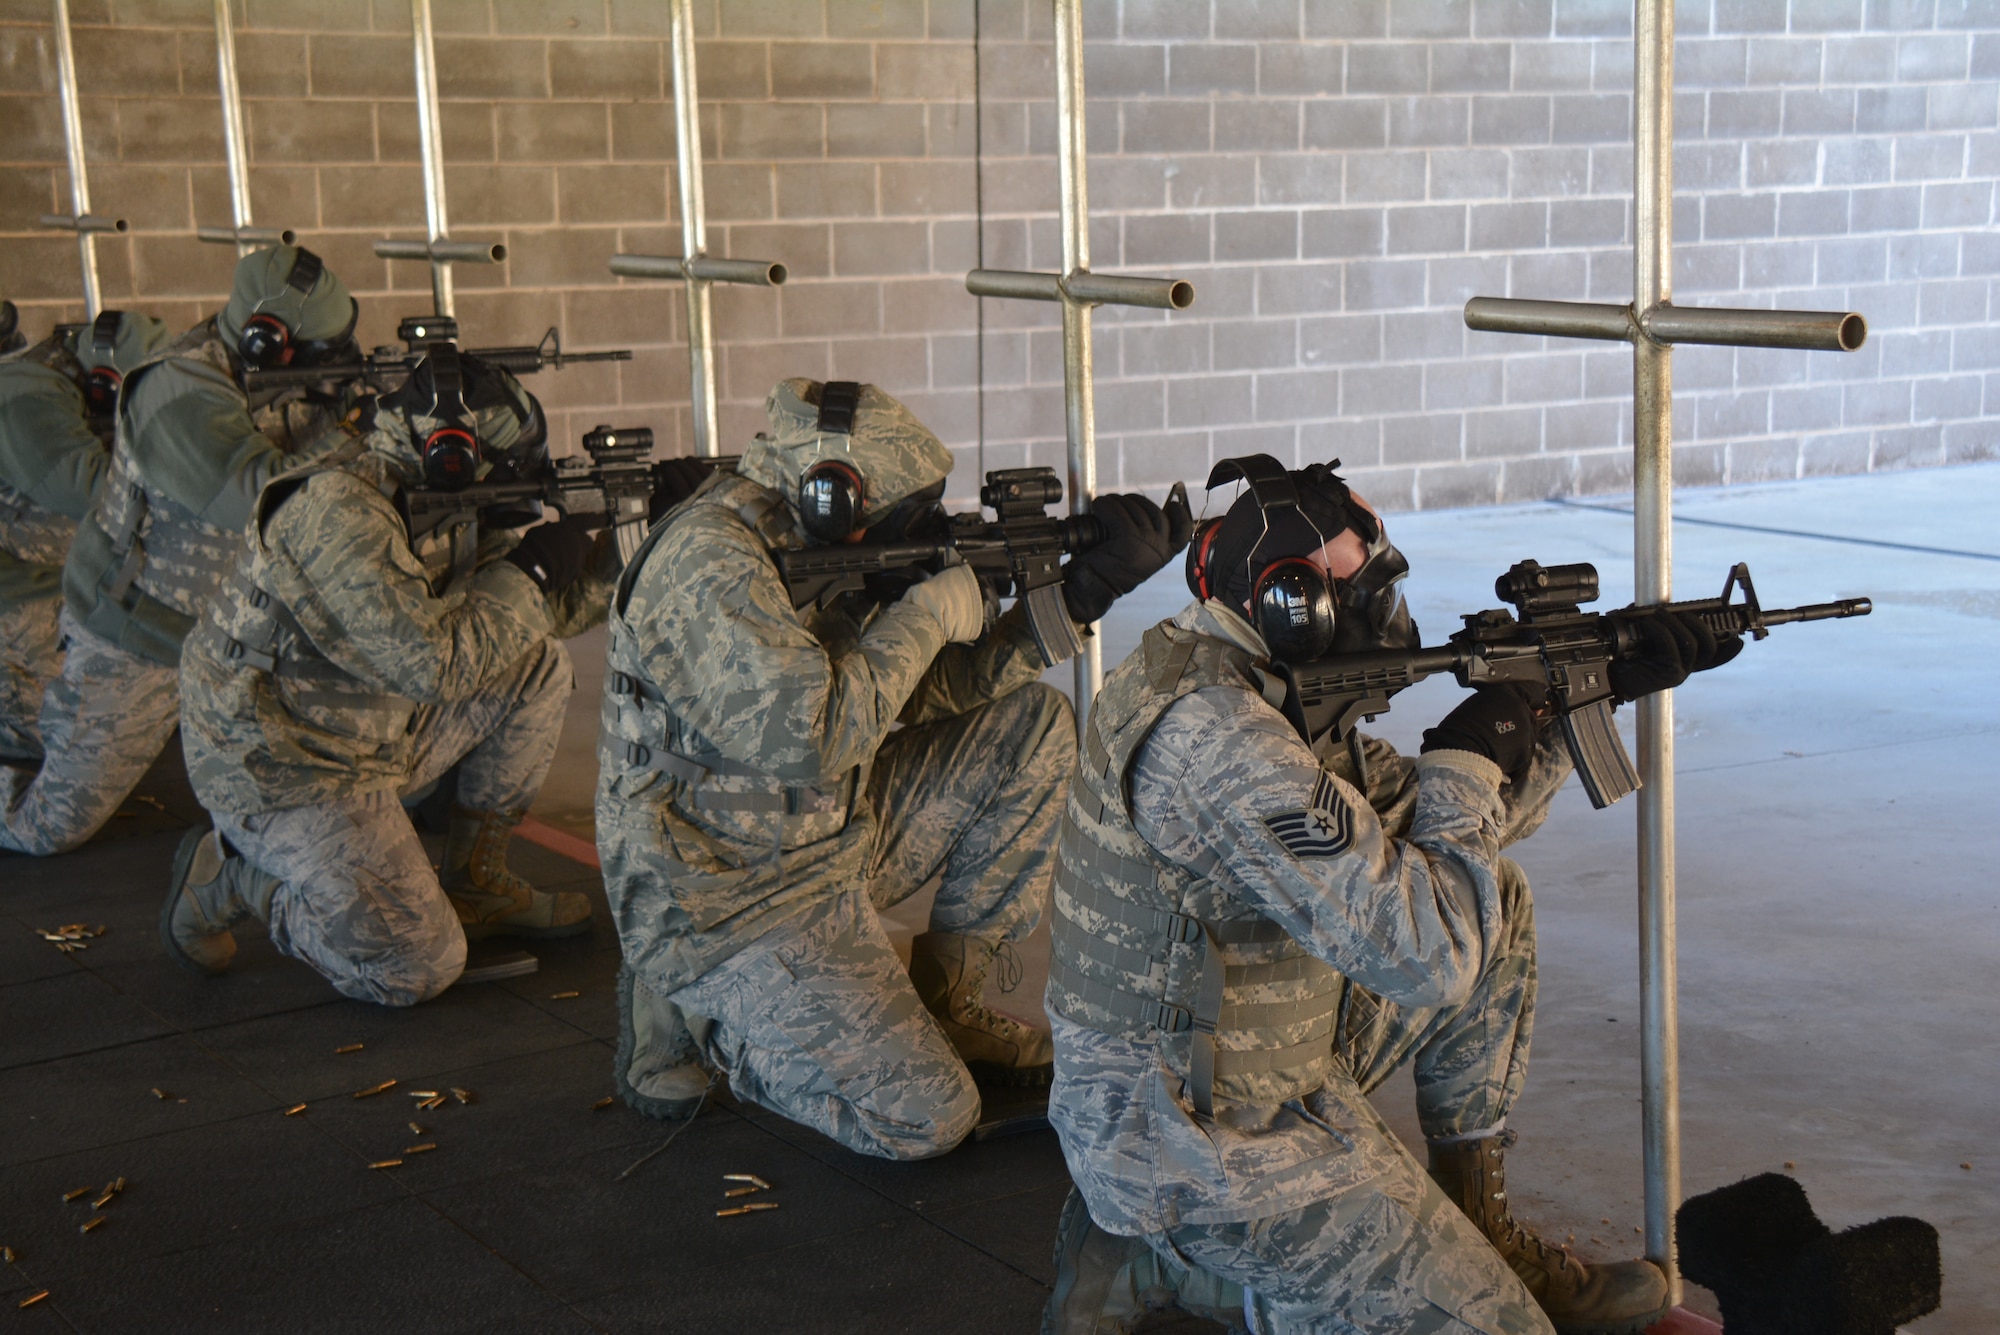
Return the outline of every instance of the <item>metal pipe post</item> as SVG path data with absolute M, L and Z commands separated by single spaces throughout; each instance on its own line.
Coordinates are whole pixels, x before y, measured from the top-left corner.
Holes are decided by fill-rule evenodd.
M 434 244 L 446 238 L 449 232 L 442 158 L 442 139 L 435 66 L 433 27 L 430 0 L 411 0 L 416 97 L 429 240 Z M 430 257 L 435 314 L 454 316 L 453 280 L 449 262 L 433 253 Z
M 58 90 L 65 137 L 72 204 L 79 249 L 84 302 L 87 317 L 93 320 L 102 308 L 102 295 L 94 243 L 95 228 L 84 225 L 91 213 L 84 147 L 78 105 L 78 91 L 69 14 L 68 0 L 52 0 L 54 35 L 58 68 Z M 121 219 L 113 231 L 126 230 Z
M 699 125 L 699 103 L 691 0 L 671 0 L 670 42 L 676 118 L 676 179 L 682 231 L 682 256 L 689 262 L 706 256 L 704 184 Z M 689 274 L 685 283 L 692 419 L 696 454 L 713 457 L 719 454 L 716 423 L 718 411 L 717 381 L 714 363 L 712 304 L 709 283 Z
M 218 79 L 223 117 L 233 223 L 236 233 L 232 239 L 240 256 L 249 253 L 254 244 L 243 235 L 254 221 L 248 178 L 246 134 L 240 97 L 231 14 L 231 0 L 214 0 L 214 16 L 217 41 Z
M 1055 53 L 1058 81 L 1057 114 L 1063 276 L 1067 279 L 1090 269 L 1085 82 L 1081 0 L 1055 0 Z M 1063 300 L 1065 399 L 1068 454 L 1068 490 L 1072 514 L 1087 513 L 1097 487 L 1091 304 L 1072 298 Z M 1074 705 L 1079 726 L 1084 724 L 1103 679 L 1101 636 L 1087 633 L 1074 667 Z
M 1680 1198 L 1679 1078 L 1675 861 L 1674 714 L 1672 693 L 1660 692 L 1638 701 L 1637 726 L 1641 786 L 1637 819 L 1642 1058 L 1642 1099 L 1646 1253 L 1667 1275 L 1670 1301 L 1679 1303 L 1682 1289 L 1674 1248 L 1673 1217 Z M 1634 309 L 1640 329 L 1671 301 L 1672 264 L 1674 0 L 1635 0 Z M 1672 346 L 1644 335 L 1634 338 L 1635 435 L 1634 484 L 1636 601 L 1643 604 L 1671 600 Z

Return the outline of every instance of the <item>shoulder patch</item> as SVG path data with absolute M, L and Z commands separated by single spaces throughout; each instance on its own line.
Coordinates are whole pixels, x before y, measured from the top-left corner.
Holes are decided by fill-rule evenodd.
M 1354 819 L 1351 810 L 1340 795 L 1331 776 L 1322 770 L 1314 786 L 1306 808 L 1278 813 L 1263 818 L 1264 824 L 1295 858 L 1327 858 L 1341 855 L 1353 847 Z

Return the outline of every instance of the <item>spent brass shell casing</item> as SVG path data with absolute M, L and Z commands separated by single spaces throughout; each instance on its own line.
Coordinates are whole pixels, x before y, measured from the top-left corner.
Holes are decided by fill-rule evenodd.
M 591 1105 L 592 1111 L 598 1111 L 611 1107 L 616 1101 L 614 1096 L 605 1096 Z
M 380 1094 L 395 1086 L 398 1082 L 394 1079 L 389 1079 L 369 1088 L 355 1092 L 353 1097 L 357 1099 L 369 1097 Z
M 420 1124 L 414 1121 L 411 1121 L 406 1124 L 412 1133 L 419 1136 L 425 1134 L 425 1128 Z
M 62 1196 L 65 1203 L 71 1202 L 90 1194 L 96 1189 L 92 1187 L 86 1186 L 67 1192 Z
M 715 1217 L 721 1218 L 744 1215 L 748 1213 L 779 1209 L 779 1202 L 752 1202 L 739 1206 L 726 1208 L 716 1211 Z
M 381 1161 L 372 1162 L 367 1166 L 372 1170 L 382 1170 L 402 1166 L 404 1161 L 400 1157 Z
M 409 1096 L 417 1099 L 424 1100 L 437 1097 L 438 1091 L 432 1090 L 411 1090 L 407 1091 Z
M 100 1210 L 113 1201 L 117 1193 L 108 1191 L 91 1203 L 94 1210 Z
M 18 1308 L 23 1309 L 33 1306 L 47 1299 L 50 1295 L 50 1291 L 45 1289 L 32 1294 L 18 1303 Z
M 438 1146 L 433 1142 L 426 1142 L 409 1146 L 403 1151 L 404 1155 L 418 1154 L 435 1150 Z
M 107 1222 L 107 1216 L 99 1215 L 93 1217 L 82 1224 L 78 1231 L 83 1234 L 87 1234 Z
M 114 1181 L 108 1189 L 113 1191 L 122 1193 L 126 1188 L 126 1178 L 121 1175 Z
M 468 1105 L 475 1101 L 475 1096 L 472 1091 L 457 1087 L 451 1087 L 449 1093 L 460 1105 Z
M 723 1180 L 750 1184 L 761 1190 L 772 1190 L 772 1185 L 756 1174 L 723 1174 Z
M 551 999 L 574 999 L 580 997 L 580 991 L 576 990 L 570 990 L 551 994 Z
M 16 1262 L 16 1255 L 11 1247 L 0 1246 L 0 1261 L 10 1265 Z
M 747 1185 L 728 1189 L 724 1192 L 725 1198 L 736 1198 L 744 1196 L 757 1194 L 761 1189 L 755 1186 Z
M 446 1104 L 446 1098 L 442 1095 L 436 1095 L 416 1105 L 418 1109 L 427 1111 L 439 1109 Z
M 154 1087 L 150 1091 L 153 1096 L 158 1100 L 163 1101 L 167 1101 L 171 1096 L 160 1088 Z
M 301 1102 L 285 1110 L 284 1115 L 288 1117 L 293 1116 L 306 1111 L 308 1107 L 307 1103 Z
M 334 1049 L 335 1055 L 342 1055 L 364 1050 L 365 1044 L 361 1043 L 353 1043 L 339 1046 Z

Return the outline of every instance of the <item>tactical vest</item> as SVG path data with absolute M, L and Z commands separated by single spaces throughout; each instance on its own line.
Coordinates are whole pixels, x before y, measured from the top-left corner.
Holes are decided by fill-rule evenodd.
M 338 470 L 350 472 L 370 483 L 388 499 L 395 495 L 399 480 L 357 440 L 273 479 L 260 494 L 247 536 L 249 559 L 233 568 L 215 604 L 214 622 L 221 633 L 221 657 L 229 664 L 249 667 L 271 676 L 280 686 L 280 700 L 288 707 L 311 714 L 326 710 L 346 717 L 355 712 L 380 716 L 374 739 L 382 746 L 398 746 L 417 702 L 400 695 L 385 693 L 349 673 L 321 652 L 281 600 L 266 588 L 269 554 L 264 531 L 274 510 L 314 475 Z
M 700 810 L 822 815 L 848 810 L 854 794 L 856 771 L 850 771 L 828 789 L 787 784 L 718 754 L 671 712 L 659 687 L 647 674 L 638 635 L 624 617 L 634 584 L 657 545 L 678 517 L 698 507 L 720 508 L 741 523 L 768 553 L 795 541 L 786 505 L 781 495 L 741 475 L 717 473 L 654 527 L 621 574 L 609 610 L 608 672 L 601 713 L 600 764 L 604 768 L 662 772 L 688 786 L 685 804 Z M 711 781 L 717 775 L 748 781 L 720 788 Z
M 38 504 L 7 482 L 0 478 L 0 552 L 30 566 L 60 568 L 77 531 L 77 521 Z M 0 359 L 0 364 L 40 366 L 61 377 L 73 387 L 84 377 L 84 369 L 62 340 L 50 338 L 32 347 Z
M 237 565 L 240 535 L 211 525 L 171 502 L 156 502 L 140 479 L 124 442 L 123 404 L 138 381 L 163 361 L 175 359 L 202 367 L 220 383 L 240 395 L 228 346 L 211 320 L 193 328 L 127 375 L 121 394 L 119 435 L 91 522 L 80 527 L 73 562 L 96 572 L 95 588 L 80 590 L 92 603 L 83 615 L 84 624 L 106 639 L 170 665 L 177 662 L 179 645 Z M 268 434 L 291 426 L 289 408 L 272 406 L 253 414 L 253 423 Z
M 1213 1117 L 1219 1101 L 1262 1108 L 1297 1098 L 1323 1085 L 1333 1066 L 1334 1030 L 1345 981 L 1330 965 L 1306 953 L 1283 928 L 1263 917 L 1213 880 L 1217 859 L 1189 869 L 1163 861 L 1133 829 L 1127 798 L 1128 773 L 1138 750 L 1173 703 L 1203 686 L 1228 685 L 1264 694 L 1252 655 L 1221 640 L 1162 624 L 1145 633 L 1139 654 L 1111 679 L 1093 703 L 1078 780 L 1067 803 L 1054 875 L 1049 1005 L 1068 1019 L 1137 1043 L 1156 1043 L 1200 1116 Z

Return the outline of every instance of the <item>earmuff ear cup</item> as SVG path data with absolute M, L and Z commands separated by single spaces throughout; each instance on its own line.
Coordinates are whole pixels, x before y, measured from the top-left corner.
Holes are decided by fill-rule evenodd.
M 114 414 L 123 377 L 112 367 L 100 367 L 87 372 L 83 387 L 88 411 L 92 417 L 107 418 Z
M 1290 662 L 1305 662 L 1324 656 L 1333 643 L 1337 625 L 1337 603 L 1333 589 L 1324 572 L 1303 557 L 1287 557 L 1271 563 L 1260 575 L 1253 588 L 1252 609 L 1256 625 L 1274 658 Z
M 1214 541 L 1222 522 L 1222 517 L 1205 518 L 1197 525 L 1185 550 L 1184 577 L 1191 594 L 1204 602 L 1214 595 L 1207 564 Z
M 291 358 L 291 332 L 283 321 L 272 315 L 259 313 L 248 317 L 238 340 L 238 353 L 249 366 L 259 369 L 271 369 L 287 365 Z
M 446 426 L 432 432 L 424 441 L 422 454 L 426 480 L 435 488 L 448 491 L 463 489 L 475 480 L 480 460 L 478 440 L 471 432 L 457 426 Z
M 863 508 L 864 492 L 861 476 L 849 465 L 836 461 L 823 461 L 808 470 L 800 484 L 799 507 L 802 525 L 809 536 L 819 543 L 845 542 L 859 527 Z

